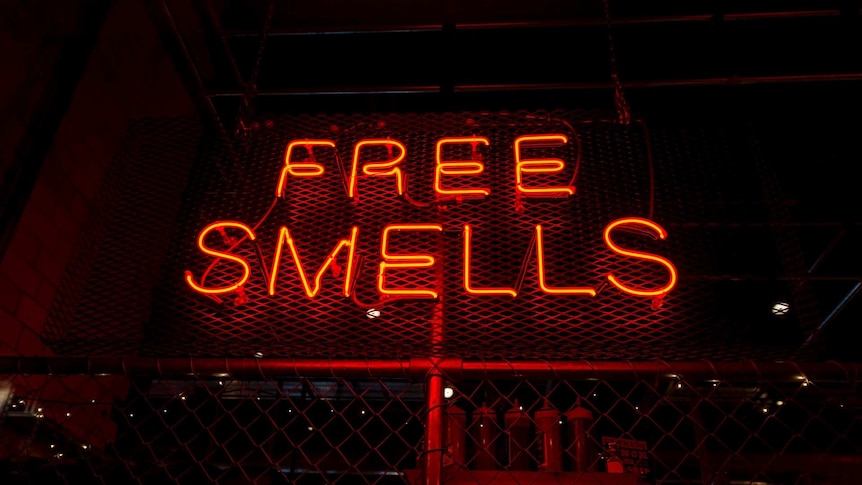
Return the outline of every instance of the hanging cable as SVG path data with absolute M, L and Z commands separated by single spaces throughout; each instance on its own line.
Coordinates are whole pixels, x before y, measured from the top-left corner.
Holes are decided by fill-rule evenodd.
M 619 78 L 617 62 L 612 31 L 609 0 L 603 0 L 603 4 L 608 37 L 608 45 L 609 49 L 611 74 L 614 90 L 614 101 L 617 112 L 618 122 L 625 125 L 629 124 L 631 120 L 630 108 L 625 97 L 623 86 Z
M 256 56 L 251 75 L 249 79 L 245 84 L 241 104 L 236 114 L 235 135 L 240 134 L 240 130 L 247 129 L 244 121 L 246 117 L 250 115 L 252 111 L 252 104 L 257 96 L 258 90 L 257 84 L 263 57 L 274 11 L 275 4 L 274 0 L 268 0 L 266 13 L 260 34 Z

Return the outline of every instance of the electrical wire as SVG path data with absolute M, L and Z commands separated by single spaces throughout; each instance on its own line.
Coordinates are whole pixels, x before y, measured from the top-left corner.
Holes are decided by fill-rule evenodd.
M 252 232 L 255 232 L 269 216 L 275 207 L 278 201 L 278 197 L 276 197 L 260 220 L 252 227 Z M 223 258 L 216 258 L 205 270 L 201 278 L 201 286 L 203 286 L 208 275 Z M 226 251 L 232 251 L 247 239 L 249 235 L 244 234 L 241 238 L 235 241 Z M 217 302 L 221 302 L 219 298 Z

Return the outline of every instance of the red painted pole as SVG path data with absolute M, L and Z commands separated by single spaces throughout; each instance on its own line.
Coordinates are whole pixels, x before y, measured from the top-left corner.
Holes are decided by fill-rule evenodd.
M 442 461 L 444 446 L 443 428 L 445 410 L 443 394 L 444 387 L 443 382 L 443 376 L 436 371 L 431 371 L 428 376 L 426 382 L 426 399 L 428 411 L 427 413 L 424 446 L 424 485 L 437 485 L 441 484 Z
M 427 410 L 424 449 L 424 485 L 440 485 L 442 479 L 443 457 L 446 445 L 444 428 L 446 409 L 444 393 L 444 379 L 443 372 L 440 367 L 442 360 L 439 356 L 442 352 L 442 346 L 444 338 L 444 308 L 442 298 L 442 287 L 438 287 L 439 297 L 432 310 L 430 330 L 430 337 L 432 352 L 431 365 L 426 378 L 426 404 Z M 443 265 L 437 264 L 435 273 L 438 286 L 442 286 L 443 278 Z M 437 240 L 442 255 L 444 242 L 442 237 Z

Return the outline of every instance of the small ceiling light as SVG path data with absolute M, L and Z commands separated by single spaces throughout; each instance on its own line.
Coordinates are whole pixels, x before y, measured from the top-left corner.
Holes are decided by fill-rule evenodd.
M 381 311 L 373 308 L 366 311 L 366 317 L 370 319 L 372 319 L 377 318 L 381 316 Z
M 263 353 L 258 351 L 259 352 L 255 352 L 254 357 L 257 358 L 263 358 Z
M 444 390 L 444 398 L 448 399 L 453 397 L 454 393 L 454 389 L 450 387 L 445 387 Z
M 780 400 L 779 400 L 774 403 L 778 406 L 782 406 L 784 403 L 784 401 Z
M 784 301 L 779 301 L 774 303 L 771 310 L 774 315 L 778 317 L 785 316 L 788 314 L 790 307 L 789 303 Z
M 360 411 L 360 413 L 361 415 L 365 415 L 366 413 L 366 412 L 364 409 Z
M 85 450 L 86 450 L 90 447 L 88 445 L 84 444 L 83 446 L 82 444 L 82 449 Z
M 71 416 L 71 412 L 66 412 L 66 417 L 70 417 Z

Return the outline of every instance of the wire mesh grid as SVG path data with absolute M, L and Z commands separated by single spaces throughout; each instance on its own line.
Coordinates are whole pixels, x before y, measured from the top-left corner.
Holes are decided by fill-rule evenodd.
M 772 484 L 853 483 L 858 474 L 860 439 L 858 366 L 833 364 L 810 367 L 782 363 L 777 374 L 767 370 L 777 364 L 745 363 L 729 372 L 720 364 L 593 362 L 536 363 L 531 367 L 510 363 L 469 362 L 437 369 L 444 380 L 442 429 L 429 430 L 425 365 L 413 376 L 404 362 L 378 368 L 369 360 L 365 371 L 322 362 L 304 368 L 297 362 L 281 362 L 282 368 L 245 366 L 242 371 L 188 373 L 190 363 L 149 361 L 150 371 L 101 375 L 61 375 L 72 367 L 59 362 L 53 375 L 6 375 L 14 391 L 5 398 L 1 421 L 4 483 L 420 483 L 428 454 L 436 454 L 442 483 L 768 483 Z M 442 434 L 442 448 L 425 450 L 423 437 L 428 432 Z
M 275 120 L 248 134 L 236 156 L 200 135 L 190 120 L 142 120 L 119 153 L 102 198 L 55 299 L 44 338 L 57 355 L 149 356 L 156 370 L 84 365 L 69 369 L 9 365 L 2 423 L 5 476 L 14 483 L 417 483 L 438 463 L 445 483 L 636 483 L 853 483 L 859 444 L 857 368 L 851 366 L 825 378 L 801 371 L 770 375 L 759 365 L 723 374 L 721 361 L 814 356 L 799 351 L 800 336 L 818 308 L 813 304 L 783 315 L 770 315 L 763 295 L 785 295 L 795 281 L 780 278 L 809 257 L 793 240 L 804 226 L 774 227 L 788 216 L 775 209 L 769 167 L 735 131 L 711 127 L 672 128 L 610 122 L 600 114 L 575 112 L 296 116 Z M 629 296 L 598 284 L 610 272 L 619 272 L 635 284 L 656 286 L 667 279 L 661 268 L 616 260 L 603 244 L 600 232 L 611 219 L 631 215 L 651 218 L 668 230 L 665 242 L 620 232 L 619 243 L 668 257 L 680 271 L 680 285 L 660 302 Z M 239 245 L 234 251 L 252 264 L 250 281 L 241 290 L 216 301 L 191 291 L 183 278 L 185 270 L 215 286 L 237 280 L 236 266 L 213 263 L 194 246 L 199 231 L 214 220 L 238 220 L 255 227 L 259 245 Z M 535 180 L 553 185 L 574 182 L 575 196 L 564 199 L 520 199 L 514 194 L 513 139 L 529 133 L 563 133 L 570 142 L 542 152 L 568 162 L 562 177 Z M 268 295 L 266 272 L 271 271 L 280 228 L 288 226 L 310 279 L 339 239 L 347 237 L 358 226 L 360 264 L 352 298 L 343 297 L 344 261 L 324 274 L 319 296 L 308 299 L 290 262 L 279 265 L 275 295 Z M 400 222 L 440 224 L 442 231 L 406 233 L 392 239 L 391 252 L 435 254 L 438 266 L 391 273 L 390 285 L 439 290 L 438 301 L 383 299 L 375 287 L 382 227 Z M 397 197 L 394 177 L 358 177 L 359 201 L 344 196 L 352 147 L 358 140 L 390 137 L 406 144 L 406 197 Z M 451 157 L 485 162 L 482 176 L 447 180 L 454 187 L 488 186 L 493 194 L 483 199 L 438 199 L 434 191 L 434 143 L 443 136 L 486 136 L 489 145 L 452 147 Z M 288 179 L 285 198 L 274 200 L 287 141 L 304 138 L 333 140 L 339 150 L 314 150 L 314 160 L 325 167 L 324 177 Z M 539 292 L 533 230 L 543 224 L 548 285 L 596 284 L 595 299 Z M 518 298 L 470 297 L 463 290 L 464 225 L 474 227 L 471 277 L 478 286 L 518 285 Z M 404 370 L 430 356 L 473 360 L 470 366 L 437 368 L 451 393 L 436 406 L 427 366 Z M 218 372 L 169 364 L 170 357 L 225 357 Z M 646 359 L 648 373 L 625 361 L 613 373 L 605 359 Z M 706 358 L 708 372 L 688 373 L 681 360 Z M 223 249 L 235 242 L 229 233 L 208 242 Z M 611 474 L 614 446 L 626 473 Z M 239 372 L 235 357 L 259 356 Z M 368 151 L 370 160 L 385 160 L 391 153 Z M 425 446 L 434 434 L 443 438 L 436 449 Z M 572 374 L 572 366 L 593 371 Z
M 45 340 L 60 354 L 197 355 L 319 357 L 406 357 L 434 352 L 466 358 L 788 358 L 806 358 L 798 353 L 803 324 L 819 316 L 817 306 L 802 306 L 781 317 L 780 332 L 763 331 L 771 303 L 763 295 L 783 298 L 790 286 L 780 277 L 788 266 L 804 265 L 801 249 L 780 252 L 772 226 L 776 222 L 750 147 L 734 138 L 736 132 L 714 127 L 660 128 L 637 122 L 622 126 L 594 112 L 502 112 L 294 116 L 271 120 L 246 135 L 241 152 L 234 153 L 200 136 L 189 122 L 141 121 L 127 149 L 118 155 L 119 173 L 105 191 L 115 196 L 91 222 L 105 237 L 94 236 L 66 277 L 48 323 Z M 614 272 L 633 287 L 661 287 L 669 273 L 656 263 L 619 257 L 606 248 L 601 231 L 611 220 L 627 216 L 648 217 L 667 229 L 666 241 L 622 232 L 614 235 L 619 244 L 664 256 L 678 268 L 681 282 L 661 301 L 628 295 L 607 284 L 606 276 Z M 216 220 L 235 220 L 255 228 L 256 242 L 240 244 L 230 251 L 251 264 L 250 280 L 238 291 L 215 300 L 191 291 L 183 276 L 186 271 L 210 288 L 233 283 L 242 274 L 237 265 L 205 255 L 195 246 L 199 231 Z M 441 296 L 435 301 L 388 298 L 376 289 L 382 228 L 395 222 L 440 224 L 442 231 L 391 237 L 392 251 L 436 256 L 435 268 L 389 271 L 390 287 L 435 289 Z M 562 173 L 529 175 L 531 185 L 572 185 L 577 193 L 567 198 L 527 198 L 516 195 L 513 142 L 520 135 L 550 133 L 566 135 L 568 143 L 524 152 L 566 161 Z M 397 196 L 395 177 L 358 175 L 356 201 L 346 196 L 354 145 L 361 139 L 395 139 L 405 144 L 405 196 Z M 309 281 L 338 242 L 358 227 L 357 266 L 352 297 L 343 297 L 345 267 L 344 250 L 323 275 L 319 295 L 308 298 L 286 248 L 278 267 L 273 264 L 281 227 L 289 228 Z M 488 144 L 450 146 L 445 157 L 484 162 L 482 174 L 444 179 L 449 188 L 488 187 L 487 198 L 441 198 L 434 190 L 435 143 L 446 136 L 487 136 Z M 288 177 L 283 198 L 275 198 L 287 142 L 298 139 L 330 139 L 337 148 L 298 149 L 295 160 L 319 163 L 326 171 L 321 177 Z M 534 226 L 543 225 L 547 285 L 595 287 L 597 296 L 547 294 L 539 290 Z M 471 280 L 479 287 L 517 287 L 518 297 L 468 295 L 463 288 L 464 226 L 472 226 Z M 243 234 L 230 228 L 223 238 L 208 236 L 208 245 L 224 251 Z M 430 323 L 439 316 L 445 323 L 445 338 L 431 347 Z M 384 161 L 393 155 L 380 145 L 363 151 L 363 160 Z M 268 274 L 277 269 L 273 296 L 269 294 Z M 796 228 L 783 228 L 784 242 L 796 237 Z

